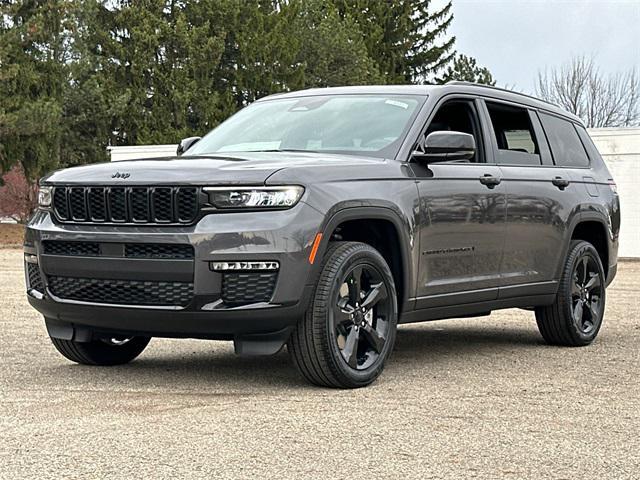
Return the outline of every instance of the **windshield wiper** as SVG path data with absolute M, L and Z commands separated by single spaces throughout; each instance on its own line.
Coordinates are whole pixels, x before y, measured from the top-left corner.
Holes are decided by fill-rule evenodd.
M 255 152 L 291 152 L 310 153 L 319 153 L 321 152 L 315 150 L 301 149 L 297 149 L 285 148 L 283 149 L 274 149 L 254 150 L 248 151 L 248 153 Z
M 221 152 L 209 154 L 181 155 L 181 158 L 200 158 L 221 159 L 239 161 L 247 160 L 244 158 L 235 158 L 232 156 L 237 155 L 248 154 L 260 152 L 260 153 L 267 152 L 265 153 L 278 152 L 287 152 L 310 153 L 320 153 L 320 151 L 300 149 L 266 149 L 262 150 L 255 150 L 237 151 Z
M 195 155 L 183 155 L 178 158 L 189 158 L 196 159 L 200 158 L 213 159 L 217 159 L 235 161 L 246 161 L 246 159 L 234 157 L 222 154 L 199 154 Z M 239 151 L 235 153 L 240 153 Z

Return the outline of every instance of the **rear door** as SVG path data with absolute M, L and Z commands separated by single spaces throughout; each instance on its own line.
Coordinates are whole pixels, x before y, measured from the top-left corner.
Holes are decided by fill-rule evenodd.
M 504 238 L 506 204 L 500 169 L 487 163 L 487 158 L 492 159 L 492 154 L 487 147 L 487 132 L 480 120 L 478 102 L 468 98 L 454 98 L 441 103 L 430 120 L 423 135 L 440 130 L 462 131 L 473 135 L 476 139 L 477 153 L 473 161 L 424 164 L 410 163 L 417 180 L 420 196 L 420 208 L 423 220 L 419 228 L 420 258 L 416 308 L 427 308 L 450 304 L 492 300 L 497 299 L 497 289 L 500 283 L 500 267 Z
M 575 190 L 565 169 L 555 166 L 545 134 L 536 112 L 525 107 L 508 103 L 485 100 L 484 111 L 491 129 L 491 138 L 496 154 L 496 162 L 502 172 L 507 201 L 505 245 L 501 270 L 502 278 L 500 298 L 506 298 L 527 295 L 551 293 L 555 291 L 555 278 L 566 238 L 568 220 L 572 213 L 569 206 L 575 204 L 572 200 Z
M 550 145 L 554 163 L 565 170 L 573 183 L 586 185 L 584 189 L 591 197 L 599 197 L 599 189 L 594 174 L 590 168 L 590 160 L 584 142 L 580 137 L 580 132 L 572 122 L 554 115 L 540 112 L 539 117 L 548 139 Z M 605 181 L 610 176 L 605 174 Z M 587 137 L 587 133 L 582 129 Z

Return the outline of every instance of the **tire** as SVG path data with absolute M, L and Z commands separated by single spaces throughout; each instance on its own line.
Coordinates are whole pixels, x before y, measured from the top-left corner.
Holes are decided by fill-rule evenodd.
M 570 346 L 585 346 L 591 344 L 597 336 L 602 324 L 605 305 L 605 278 L 603 266 L 597 251 L 592 244 L 585 241 L 576 240 L 571 242 L 563 270 L 557 296 L 553 304 L 536 308 L 535 313 L 539 330 L 546 342 L 553 345 Z
M 395 340 L 397 325 L 397 298 L 393 276 L 383 257 L 371 245 L 355 242 L 336 242 L 331 244 L 323 259 L 320 274 L 310 307 L 293 332 L 287 344 L 294 363 L 303 376 L 311 383 L 319 386 L 337 388 L 357 388 L 369 385 L 380 375 L 392 351 Z
M 150 341 L 150 337 L 133 337 L 121 340 L 114 339 L 96 340 L 89 342 L 80 342 L 69 340 L 65 340 L 51 337 L 51 340 L 56 349 L 65 357 L 73 362 L 85 365 L 100 366 L 109 366 L 125 364 L 131 361 L 141 354 Z

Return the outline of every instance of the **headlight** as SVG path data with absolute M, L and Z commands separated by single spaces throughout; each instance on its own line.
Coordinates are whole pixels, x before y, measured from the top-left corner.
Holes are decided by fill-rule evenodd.
M 52 198 L 52 188 L 47 186 L 40 186 L 38 192 L 38 205 L 41 207 L 50 207 Z
M 222 209 L 256 208 L 280 208 L 284 209 L 293 207 L 299 200 L 304 192 L 304 188 L 300 186 L 283 186 L 281 187 L 207 187 L 203 189 L 208 193 L 211 203 L 216 207 Z

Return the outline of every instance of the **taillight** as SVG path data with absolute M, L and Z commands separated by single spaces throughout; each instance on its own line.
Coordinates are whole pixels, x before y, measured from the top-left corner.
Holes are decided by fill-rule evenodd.
M 617 188 L 617 186 L 615 182 L 611 179 L 608 182 L 608 184 L 614 194 L 616 194 L 618 193 Z

